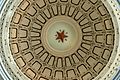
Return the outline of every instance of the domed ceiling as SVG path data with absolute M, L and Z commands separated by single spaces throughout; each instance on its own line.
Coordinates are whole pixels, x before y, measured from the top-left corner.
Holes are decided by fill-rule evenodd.
M 116 1 L 100 0 L 16 0 L 18 1 L 12 0 L 6 1 L 6 6 L 3 11 L 1 11 L 1 35 L 0 39 L 1 43 L 1 62 L 8 74 L 11 79 L 15 80 L 19 79 L 20 80 L 111 80 L 115 74 L 118 70 L 120 59 L 119 60 L 120 55 L 119 50 L 119 16 L 120 16 L 119 12 L 118 5 Z

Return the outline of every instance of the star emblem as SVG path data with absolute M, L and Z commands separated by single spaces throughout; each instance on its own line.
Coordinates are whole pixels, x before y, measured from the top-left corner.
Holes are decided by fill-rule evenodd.
M 66 34 L 65 33 L 64 29 L 62 32 L 61 29 L 59 33 L 57 30 L 57 35 L 54 35 L 58 38 L 55 39 L 58 40 L 59 43 L 61 41 L 63 44 L 64 40 L 68 41 L 67 40 L 66 38 L 69 36 L 65 35 L 67 34 L 67 31 Z

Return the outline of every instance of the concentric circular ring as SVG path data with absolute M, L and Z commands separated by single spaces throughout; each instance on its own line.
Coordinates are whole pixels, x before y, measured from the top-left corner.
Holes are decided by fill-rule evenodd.
M 53 54 L 55 56 L 61 57 L 65 56 L 69 56 L 69 55 L 74 53 L 79 47 L 82 37 L 82 33 L 79 26 L 72 18 L 64 16 L 56 16 L 58 17 L 54 17 L 45 24 L 42 31 L 41 36 L 41 38 L 43 45 L 49 53 Z

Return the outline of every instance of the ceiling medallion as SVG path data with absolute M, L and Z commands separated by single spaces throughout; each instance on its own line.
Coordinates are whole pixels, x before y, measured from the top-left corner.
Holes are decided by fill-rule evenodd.
M 71 18 L 66 16 L 60 15 L 62 16 L 56 16 L 52 18 L 48 21 L 45 24 L 42 30 L 41 35 L 41 40 L 44 47 L 49 53 L 55 55 L 53 56 L 57 56 L 61 57 L 64 56 L 64 57 L 74 53 L 79 47 L 82 39 L 82 33 L 80 29 L 79 24 L 76 23 L 75 20 L 74 20 Z
M 64 43 L 64 40 L 68 41 L 67 40 L 66 38 L 68 37 L 67 34 L 66 36 L 67 32 L 66 33 L 66 35 L 64 29 L 61 33 L 61 30 L 60 29 L 59 32 L 57 30 L 57 34 L 54 36 L 56 36 L 56 40 L 60 40 L 58 42 L 62 41 L 60 42 Z

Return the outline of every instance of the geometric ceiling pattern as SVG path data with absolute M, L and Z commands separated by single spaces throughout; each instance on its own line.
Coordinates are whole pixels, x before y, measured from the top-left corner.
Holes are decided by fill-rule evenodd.
M 28 80 L 93 80 L 91 79 L 98 80 L 118 80 L 120 60 L 119 43 L 119 19 L 120 13 L 117 1 L 99 0 L 20 0 L 16 1 L 12 0 L 5 1 L 3 0 L 1 7 L 0 23 L 1 27 L 0 32 L 0 38 L 1 46 L 0 44 L 1 56 L 0 60 L 1 62 L 1 69 L 2 77 L 7 80 L 11 79 Z M 112 78 L 115 76 L 116 78 Z
M 10 39 L 9 37 L 10 42 L 10 46 L 12 53 L 14 59 L 16 63 L 25 75 L 27 75 L 30 79 L 34 79 L 38 80 L 43 78 L 48 79 L 65 79 L 63 80 L 68 79 L 68 80 L 73 79 L 81 79 L 83 80 L 92 79 L 98 75 L 101 72 L 108 62 L 113 50 L 114 44 L 114 27 L 110 15 L 104 5 L 100 0 L 89 1 L 89 0 L 78 1 L 74 1 L 74 0 L 70 2 L 67 0 L 62 0 L 58 2 L 58 0 L 51 0 L 45 1 L 41 0 L 41 2 L 38 0 L 34 1 L 30 1 L 24 0 L 25 1 L 21 2 L 19 6 L 15 12 L 11 22 L 10 25 Z M 45 44 L 47 40 L 41 38 L 46 38 L 47 34 L 43 36 L 42 35 L 48 32 L 48 34 L 52 33 L 57 25 L 63 26 L 64 22 L 65 22 L 67 17 L 69 17 L 67 20 L 73 22 L 74 21 L 77 22 L 73 24 L 78 24 L 79 24 L 80 30 L 78 35 L 83 38 L 78 41 L 77 42 L 78 46 L 76 50 L 73 49 L 74 53 L 70 50 L 68 54 L 66 51 L 63 53 L 59 53 L 59 51 L 55 52 L 60 55 L 55 55 L 53 51 L 49 51 Z M 54 43 L 59 47 L 54 49 L 63 50 L 67 47 L 63 49 L 59 48 L 62 46 L 63 47 L 67 45 L 72 45 L 72 47 L 74 47 L 73 43 L 69 44 L 69 43 L 65 44 L 65 41 L 60 44 L 60 42 L 55 42 L 56 38 L 54 39 L 54 37 L 55 33 L 51 34 L 47 39 L 50 39 L 52 36 Z M 68 33 L 68 38 L 72 36 L 73 39 L 76 34 L 73 31 L 73 29 L 69 31 L 68 28 L 69 30 L 71 23 L 67 28 L 57 27 L 57 30 L 61 29 L 67 31 Z M 47 29 L 44 30 L 44 27 L 48 27 L 52 28 L 51 32 L 47 31 Z M 48 42 L 48 46 L 49 44 L 53 45 L 51 47 L 55 46 L 52 42 Z M 50 20 L 54 21 L 55 25 L 50 25 L 54 22 L 49 22 Z M 77 40 L 70 40 L 71 42 L 75 42 Z M 55 22 L 56 20 L 60 21 L 59 23 Z M 54 20 L 53 18 L 60 18 Z M 70 23 L 66 23 L 65 26 Z M 45 24 L 50 24 L 46 26 L 45 25 Z M 65 20 L 61 22 L 60 20 Z M 66 52 L 67 56 L 64 54 Z M 71 20 L 72 18 L 74 20 L 72 21 Z M 74 34 L 73 36 L 70 33 Z M 64 55 L 62 57 L 61 54 L 62 54 Z M 76 43 L 75 46 L 77 46 Z M 60 35 L 59 31 L 58 32 Z

